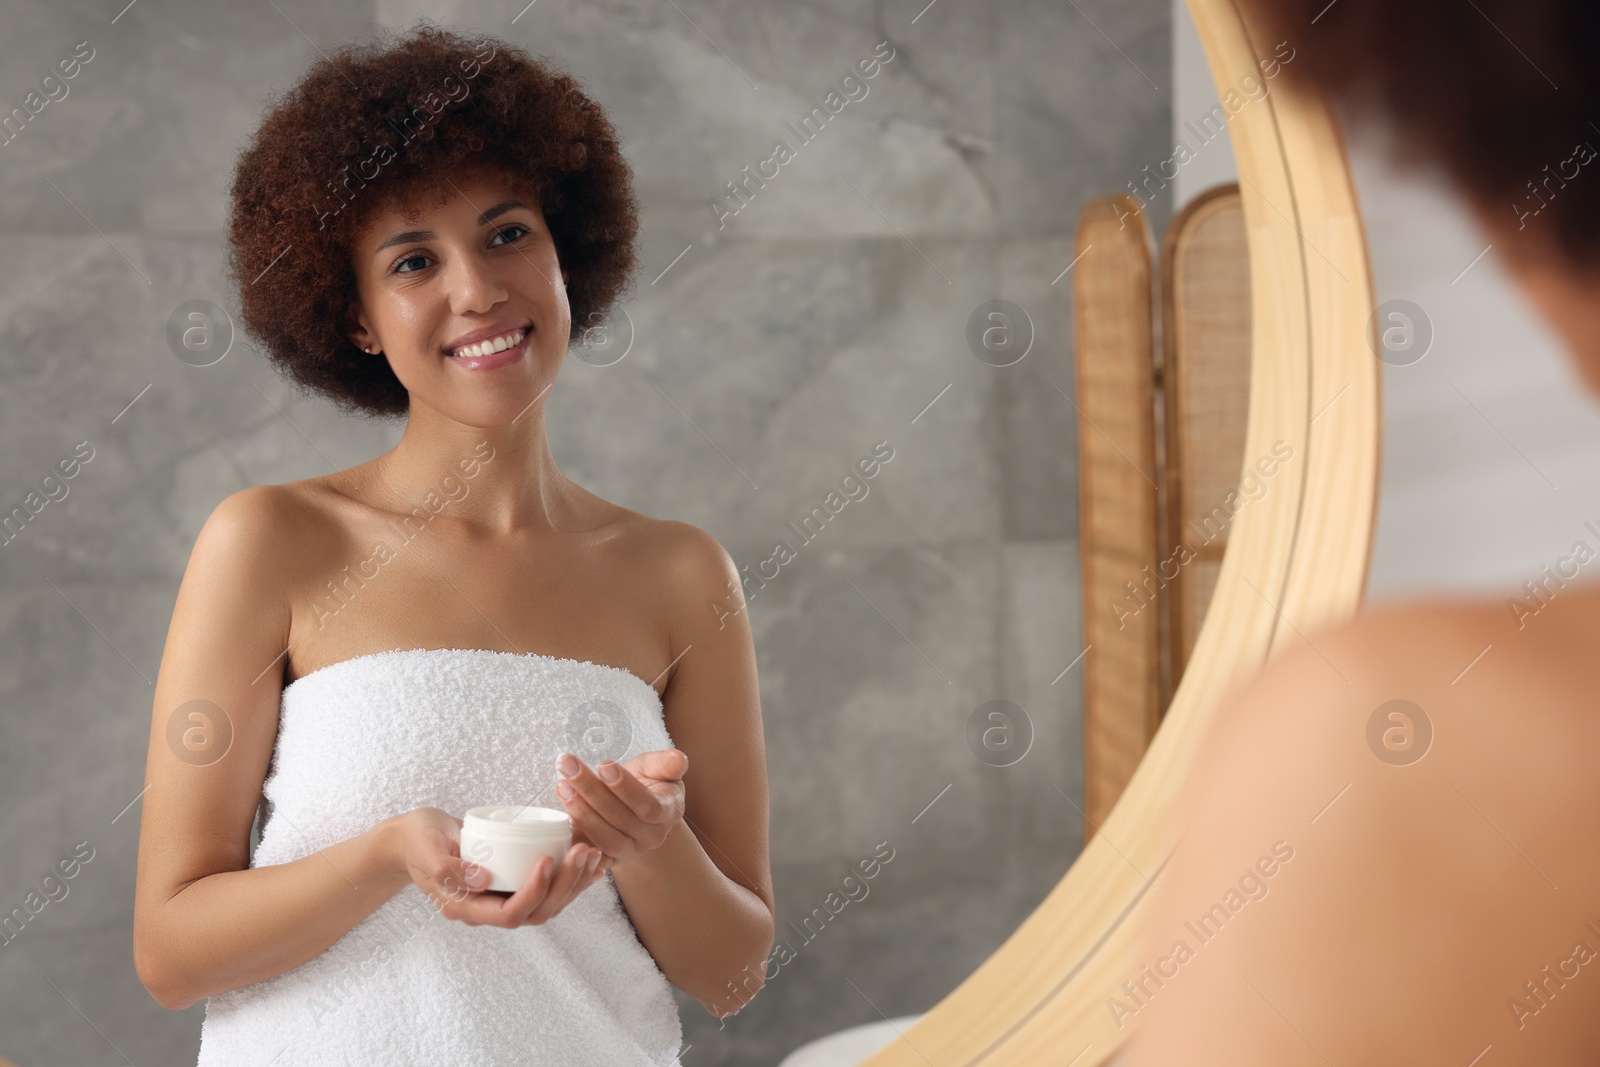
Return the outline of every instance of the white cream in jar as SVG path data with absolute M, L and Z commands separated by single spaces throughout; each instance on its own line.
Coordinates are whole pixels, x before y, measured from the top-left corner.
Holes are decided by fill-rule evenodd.
M 460 854 L 463 859 L 482 866 L 491 875 L 485 890 L 516 892 L 544 856 L 552 856 L 557 868 L 572 845 L 571 818 L 564 810 L 520 805 L 476 806 L 466 813 L 460 833 Z

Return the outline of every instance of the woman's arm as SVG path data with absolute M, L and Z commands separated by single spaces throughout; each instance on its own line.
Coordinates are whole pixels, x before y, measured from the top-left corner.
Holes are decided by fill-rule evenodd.
M 737 1011 L 760 989 L 773 940 L 775 911 L 768 855 L 768 792 L 754 648 L 737 570 L 722 546 L 706 533 L 686 524 L 669 522 L 668 577 L 663 589 L 670 598 L 672 652 L 679 662 L 664 698 L 666 724 L 677 748 L 687 756 L 684 814 L 659 846 L 612 866 L 614 882 L 642 942 L 670 981 L 720 1017 Z M 603 804 L 616 802 L 615 795 L 586 766 L 575 781 L 579 792 L 569 807 L 580 820 L 591 796 Z
M 248 838 L 276 737 L 282 670 L 291 612 L 283 591 L 292 567 L 305 564 L 288 536 L 308 522 L 275 487 L 259 487 L 229 496 L 216 510 L 199 533 L 178 595 L 157 681 L 140 834 L 134 924 L 134 967 L 156 1001 L 172 1009 L 282 973 L 318 955 L 407 884 L 419 884 L 446 918 L 499 926 L 546 920 L 580 881 L 575 848 L 549 884 L 537 874 L 512 898 L 470 892 L 477 871 L 458 856 L 458 819 L 437 809 L 423 808 L 385 820 L 365 833 L 289 863 L 248 868 Z
M 734 880 L 712 858 L 716 845 L 703 845 L 687 824 L 677 824 L 660 847 L 612 868 L 613 878 L 641 940 L 670 981 L 719 1017 L 738 1012 L 763 985 L 767 957 L 774 940 L 774 915 L 770 898 Z
M 282 540 L 292 513 L 275 488 L 261 486 L 224 498 L 199 532 L 179 589 L 157 679 L 139 835 L 139 869 L 134 898 L 133 965 L 151 996 L 166 1008 L 185 1008 L 201 998 L 274 975 L 315 956 L 404 885 L 382 857 L 383 828 L 273 869 L 247 870 L 250 831 L 275 739 L 291 608 L 282 586 Z
M 275 740 L 290 609 L 284 590 L 287 530 L 294 529 L 295 511 L 274 487 L 256 487 L 230 496 L 217 507 L 198 535 L 176 601 L 156 685 L 141 821 L 135 906 L 134 955 L 138 976 L 159 1004 L 179 1010 L 209 995 L 273 976 L 312 958 L 401 888 L 408 880 L 390 857 L 392 827 L 388 824 L 297 861 L 264 869 L 248 869 L 248 839 Z

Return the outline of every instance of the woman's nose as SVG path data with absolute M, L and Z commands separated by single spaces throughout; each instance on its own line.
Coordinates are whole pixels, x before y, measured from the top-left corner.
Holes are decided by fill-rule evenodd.
M 488 311 L 506 297 L 507 291 L 498 274 L 498 268 L 481 257 L 466 254 L 458 256 L 446 277 L 453 312 L 459 315 Z

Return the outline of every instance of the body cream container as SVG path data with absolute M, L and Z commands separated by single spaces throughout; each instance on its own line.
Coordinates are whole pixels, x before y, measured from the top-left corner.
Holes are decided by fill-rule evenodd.
M 491 876 L 484 890 L 513 893 L 521 887 L 542 857 L 551 855 L 558 868 L 571 846 L 572 830 L 570 816 L 563 810 L 521 805 L 477 806 L 466 813 L 460 833 L 460 854 L 463 859 L 483 867 Z

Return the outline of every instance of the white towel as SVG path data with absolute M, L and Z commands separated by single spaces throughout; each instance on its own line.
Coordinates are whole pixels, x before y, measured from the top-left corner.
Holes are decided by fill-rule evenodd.
M 670 985 L 636 935 L 609 874 L 547 923 L 512 930 L 445 919 L 418 886 L 410 884 L 318 956 L 278 976 L 207 999 L 198 1067 L 326 1065 L 663 1065 L 676 1063 L 683 1032 Z M 671 747 L 655 688 L 625 669 L 573 659 L 475 649 L 409 649 L 367 654 L 314 671 L 284 688 L 276 747 L 264 786 L 266 816 L 251 867 L 288 862 L 366 831 L 390 815 L 430 805 L 460 817 L 472 806 L 511 803 L 561 807 L 553 791 L 558 755 L 572 750 L 591 763 Z

